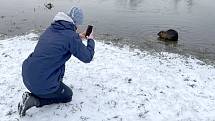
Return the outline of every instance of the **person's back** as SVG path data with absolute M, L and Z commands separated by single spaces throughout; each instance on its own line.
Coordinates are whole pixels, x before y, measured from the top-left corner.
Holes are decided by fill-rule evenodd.
M 74 38 L 79 38 L 79 36 L 75 31 L 75 27 L 72 23 L 64 21 L 58 21 L 56 22 L 55 22 L 40 36 L 39 41 L 34 51 L 25 61 L 23 65 L 23 79 L 26 85 L 30 91 L 35 93 L 36 94 L 44 94 L 51 93 L 57 90 L 60 77 L 62 77 L 64 73 L 65 65 L 64 66 L 65 63 L 75 51 L 76 50 L 72 50 L 79 44 L 78 40 Z M 92 53 L 88 53 L 91 54 L 89 59 L 84 58 L 82 59 L 86 62 L 90 62 L 92 58 Z M 33 85 L 33 89 L 32 87 L 31 85 Z
M 30 97 L 28 98 L 23 98 L 23 104 L 19 104 L 19 112 L 21 116 L 25 115 L 25 112 L 28 108 L 23 109 L 23 105 L 26 104 L 26 100 L 32 97 L 34 100 L 31 106 L 26 106 L 29 107 L 36 106 L 40 107 L 44 105 L 62 102 L 66 101 L 67 102 L 71 100 L 72 96 L 72 91 L 67 86 L 62 83 L 62 79 L 64 75 L 66 61 L 73 55 L 83 62 L 88 63 L 92 60 L 94 53 L 94 48 L 95 44 L 92 35 L 88 39 L 87 46 L 84 45 L 78 33 L 76 33 L 76 29 L 77 17 L 73 19 L 68 15 L 60 11 L 55 17 L 53 22 L 40 37 L 38 42 L 33 53 L 23 62 L 22 71 L 23 80 L 25 85 L 31 93 L 27 94 L 25 92 L 23 97 Z M 67 92 L 60 94 L 64 87 Z M 51 99 L 58 100 L 50 102 L 46 99 L 52 100 Z M 71 10 L 73 15 L 75 10 Z

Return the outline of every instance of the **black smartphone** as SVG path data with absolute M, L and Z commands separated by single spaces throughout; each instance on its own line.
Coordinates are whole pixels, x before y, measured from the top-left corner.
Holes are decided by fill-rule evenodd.
M 92 25 L 88 25 L 86 32 L 86 36 L 88 36 L 92 33 L 93 27 Z

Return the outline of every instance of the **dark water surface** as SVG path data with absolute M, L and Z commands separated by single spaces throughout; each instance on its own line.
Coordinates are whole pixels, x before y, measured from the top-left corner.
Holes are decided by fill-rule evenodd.
M 213 0 L 0 0 L 0 34 L 1 38 L 7 36 L 12 36 L 26 33 L 32 30 L 36 31 L 40 31 L 46 28 L 51 22 L 55 14 L 59 11 L 68 11 L 72 6 L 77 5 L 83 8 L 85 13 L 85 25 L 81 27 L 82 29 L 88 24 L 92 24 L 96 27 L 95 29 L 98 39 L 103 39 L 107 42 L 110 41 L 118 45 L 126 45 L 143 50 L 176 52 L 182 54 L 190 54 L 202 59 L 208 59 L 211 61 L 215 61 L 215 41 L 214 37 L 215 33 L 215 4 Z M 174 43 L 159 41 L 157 38 L 157 33 L 162 30 L 166 30 L 169 29 L 176 29 L 179 33 L 179 39 L 178 43 Z M 48 9 L 43 5 L 50 2 L 55 6 L 51 9 Z

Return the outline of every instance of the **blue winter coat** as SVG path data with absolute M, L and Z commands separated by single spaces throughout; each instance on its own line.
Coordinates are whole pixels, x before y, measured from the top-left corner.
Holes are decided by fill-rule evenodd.
M 85 46 L 80 38 L 78 33 L 76 33 L 76 28 L 74 24 L 73 23 L 61 20 L 62 21 L 57 21 L 51 24 L 51 26 L 41 35 L 33 53 L 23 62 L 22 71 L 23 80 L 25 85 L 28 89 L 30 91 L 35 94 L 41 95 L 55 92 L 59 87 L 59 83 L 64 74 L 66 61 L 68 61 L 71 56 L 72 55 L 73 55 L 85 63 L 89 63 L 92 59 L 94 54 L 94 49 L 95 45 L 94 40 L 90 39 L 87 42 L 87 46 Z

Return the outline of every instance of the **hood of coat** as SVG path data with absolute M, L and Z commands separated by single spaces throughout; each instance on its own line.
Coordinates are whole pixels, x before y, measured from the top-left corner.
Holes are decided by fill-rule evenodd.
M 54 22 L 63 20 L 64 21 L 70 22 L 74 24 L 74 22 L 71 17 L 69 17 L 66 13 L 62 12 L 58 12 L 54 18 L 53 20 Z
M 76 24 L 75 26 L 74 22 L 71 17 L 69 17 L 66 13 L 62 12 L 58 12 L 55 17 L 54 16 L 53 23 L 51 25 L 54 29 L 61 30 L 70 29 L 74 31 L 78 30 L 77 29 Z

